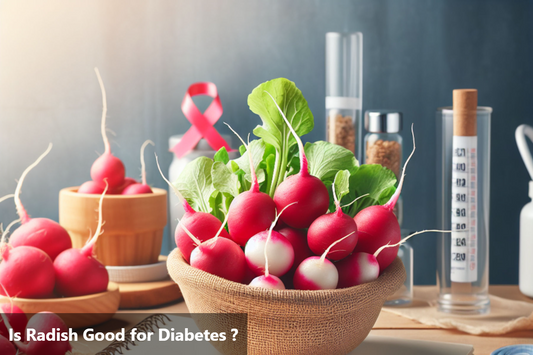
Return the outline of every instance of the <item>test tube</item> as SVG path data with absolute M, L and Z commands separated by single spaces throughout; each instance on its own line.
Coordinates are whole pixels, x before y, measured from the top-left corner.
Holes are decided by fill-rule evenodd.
M 325 102 L 326 114 L 326 141 L 342 146 L 353 152 L 356 158 L 362 162 L 362 120 L 361 116 L 362 110 L 362 32 L 348 33 L 328 32 L 326 36 L 326 98 Z
M 437 260 L 437 281 L 439 289 L 438 307 L 439 311 L 451 313 L 477 314 L 490 312 L 490 302 L 488 297 L 489 217 L 490 175 L 490 118 L 491 108 L 477 106 L 477 89 L 462 89 L 453 91 L 453 109 L 449 107 L 438 110 L 437 115 L 437 214 L 437 219 L 440 229 L 451 230 L 451 233 L 443 233 L 439 236 Z

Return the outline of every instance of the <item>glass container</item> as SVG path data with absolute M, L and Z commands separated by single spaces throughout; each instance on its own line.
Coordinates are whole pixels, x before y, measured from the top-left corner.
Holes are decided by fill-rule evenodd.
M 362 33 L 343 33 L 331 32 L 326 34 L 326 98 L 325 102 L 326 114 L 326 140 L 331 143 L 338 144 L 352 151 L 357 159 L 361 162 L 362 156 L 362 121 L 361 117 L 362 107 L 362 46 L 363 40 Z
M 474 121 L 475 141 L 472 136 L 465 139 L 473 139 L 469 148 L 465 142 L 458 146 L 454 132 L 454 110 L 450 107 L 440 108 L 437 112 L 437 195 L 436 203 L 438 229 L 451 230 L 452 233 L 440 233 L 437 248 L 437 282 L 439 290 L 438 307 L 439 311 L 451 313 L 476 314 L 489 312 L 490 306 L 488 295 L 489 267 L 489 214 L 490 180 L 490 126 L 492 109 L 488 107 L 477 107 L 477 94 L 473 112 Z
M 402 130 L 403 120 L 402 113 L 394 110 L 367 110 L 365 113 L 365 128 L 368 132 L 365 136 L 364 142 L 365 148 L 365 164 L 379 164 L 389 169 L 395 174 L 398 180 L 400 177 L 402 166 L 402 159 L 403 143 L 402 136 L 398 133 Z M 403 214 L 403 201 L 400 197 L 393 211 L 397 217 L 400 225 L 402 224 Z

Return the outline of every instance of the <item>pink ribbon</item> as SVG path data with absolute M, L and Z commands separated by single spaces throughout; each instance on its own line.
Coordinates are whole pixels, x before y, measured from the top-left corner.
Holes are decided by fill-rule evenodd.
M 229 145 L 213 126 L 218 121 L 222 114 L 223 110 L 217 90 L 216 85 L 210 82 L 199 82 L 191 85 L 188 89 L 182 102 L 181 109 L 187 119 L 191 122 L 192 126 L 183 136 L 179 143 L 170 149 L 179 158 L 181 158 L 195 148 L 195 147 L 202 138 L 205 138 L 213 150 L 218 151 L 221 147 L 225 147 L 229 152 L 231 149 Z M 198 95 L 207 95 L 214 99 L 202 115 L 191 98 Z

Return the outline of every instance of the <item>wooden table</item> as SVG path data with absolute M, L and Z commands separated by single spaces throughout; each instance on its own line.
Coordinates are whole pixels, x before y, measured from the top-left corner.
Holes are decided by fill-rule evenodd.
M 533 330 L 515 332 L 500 336 L 477 336 L 464 333 L 459 331 L 442 329 L 422 324 L 388 312 L 382 311 L 370 334 L 377 335 L 395 337 L 407 339 L 412 339 L 469 344 L 474 345 L 474 355 L 490 355 L 491 352 L 501 347 L 514 344 L 533 344 Z M 533 303 L 533 299 L 526 297 L 519 292 L 518 286 L 514 285 L 489 286 L 489 293 L 504 298 L 529 302 Z M 435 286 L 415 286 L 415 288 L 435 288 Z
M 469 344 L 474 345 L 474 355 L 490 355 L 491 352 L 501 347 L 513 344 L 533 344 L 533 330 L 515 332 L 501 336 L 476 336 L 453 330 L 447 330 L 425 325 L 382 310 L 378 319 L 371 332 L 374 335 L 412 339 Z M 533 299 L 527 298 L 520 293 L 516 285 L 508 285 L 504 286 L 490 286 L 490 293 L 505 298 L 524 301 L 533 303 Z M 120 313 L 156 313 L 188 313 L 187 305 L 182 301 L 155 309 L 148 309 L 132 311 L 128 310 L 120 311 L 115 317 L 120 319 Z M 415 288 L 435 288 L 435 286 L 415 286 Z

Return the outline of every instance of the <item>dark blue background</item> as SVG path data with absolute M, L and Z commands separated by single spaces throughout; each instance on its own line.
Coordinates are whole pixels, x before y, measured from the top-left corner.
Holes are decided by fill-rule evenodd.
M 139 169 L 138 149 L 145 138 L 154 140 L 165 171 L 173 157 L 167 152 L 169 135 L 185 132 L 189 126 L 180 110 L 180 102 L 188 86 L 195 81 L 211 81 L 217 84 L 225 111 L 223 119 L 244 135 L 261 121 L 248 110 L 246 99 L 253 88 L 263 81 L 282 76 L 293 80 L 303 92 L 315 116 L 316 129 L 304 139 L 312 141 L 324 138 L 325 54 L 325 33 L 331 31 L 362 31 L 364 36 L 364 108 L 394 108 L 404 112 L 405 127 L 415 123 L 418 149 L 410 166 L 404 190 L 405 227 L 417 230 L 436 227 L 435 198 L 435 112 L 438 107 L 451 105 L 452 89 L 470 87 L 479 89 L 479 105 L 493 107 L 492 136 L 490 282 L 498 284 L 518 283 L 518 224 L 520 208 L 527 202 L 527 175 L 514 141 L 514 131 L 520 123 L 533 124 L 533 1 L 398 0 L 260 1 L 256 0 L 196 1 L 112 1 L 76 2 L 53 0 L 45 3 L 1 1 L 0 22 L 0 160 L 0 195 L 11 193 L 22 170 L 43 151 L 50 140 L 55 143 L 54 151 L 26 180 L 23 199 L 30 214 L 57 219 L 57 194 L 60 188 L 77 185 L 89 179 L 89 167 L 96 157 L 94 150 L 103 151 L 99 130 L 101 97 L 92 69 L 99 66 L 108 92 L 109 114 L 108 127 L 118 134 L 113 140 L 113 152 L 125 162 L 129 175 L 135 176 Z M 435 284 L 436 237 L 428 235 L 415 238 L 415 283 Z M 148 181 L 159 187 L 165 187 L 151 159 L 148 163 Z M 0 215 L 5 224 L 15 218 L 13 206 L 5 201 L 0 207 Z M 220 121 L 216 126 L 221 132 L 230 133 Z M 405 131 L 406 152 L 412 147 Z M 170 246 L 168 235 L 163 249 L 167 252 Z

